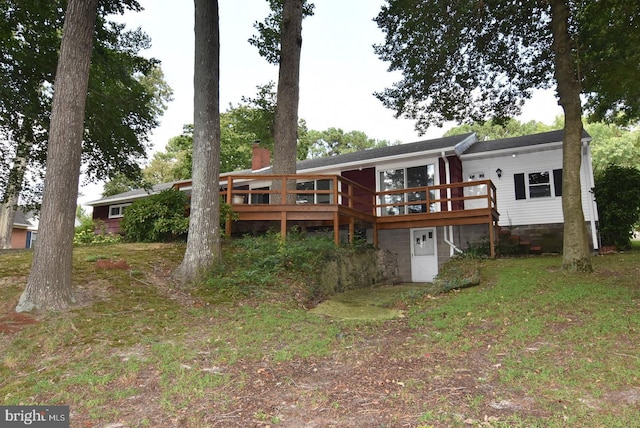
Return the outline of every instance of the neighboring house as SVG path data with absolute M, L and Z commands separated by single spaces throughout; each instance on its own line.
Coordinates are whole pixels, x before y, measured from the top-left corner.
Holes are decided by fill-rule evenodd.
M 475 134 L 465 134 L 297 162 L 297 175 L 285 176 L 270 175 L 269 152 L 255 145 L 252 169 L 220 175 L 221 193 L 240 216 L 237 221 L 227 223 L 227 234 L 257 233 L 269 229 L 279 230 L 284 236 L 293 225 L 308 231 L 331 230 L 336 241 L 351 241 L 357 237 L 396 254 L 398 258 L 400 281 L 430 282 L 438 271 L 439 265 L 470 245 L 488 244 L 492 255 L 496 254 L 496 245 L 510 246 L 521 252 L 558 252 L 562 242 L 562 130 L 493 141 L 477 141 Z M 94 218 L 105 221 L 109 231 L 117 232 L 119 220 L 125 213 L 127 204 L 147 195 L 146 191 L 136 190 L 89 203 L 94 209 Z M 593 248 L 598 248 L 596 233 L 597 211 L 591 192 L 593 181 L 588 134 L 583 133 L 583 159 L 581 172 L 583 208 Z M 172 187 L 190 192 L 191 180 L 158 185 L 151 191 L 156 192 Z
M 33 213 L 29 212 L 25 213 L 22 209 L 17 209 L 15 215 L 11 238 L 11 248 L 16 249 L 29 249 L 34 247 L 37 236 L 38 224 L 33 215 Z

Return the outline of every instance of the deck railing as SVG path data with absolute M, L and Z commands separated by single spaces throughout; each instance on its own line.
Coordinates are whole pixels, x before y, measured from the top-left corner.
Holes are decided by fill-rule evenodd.
M 237 208 L 248 205 L 254 206 L 281 205 L 310 206 L 335 205 L 351 209 L 375 216 L 405 215 L 474 209 L 497 209 L 497 198 L 495 185 L 489 180 L 485 180 L 390 190 L 376 192 L 339 175 L 305 174 L 296 175 L 236 175 L 224 177 L 220 179 L 221 193 L 226 202 Z M 280 207 L 285 210 L 296 210 L 292 207 Z
M 236 175 L 224 177 L 220 179 L 221 193 L 227 203 L 234 205 L 242 205 L 246 204 L 255 205 L 333 205 L 337 204 L 371 214 L 375 214 L 375 192 L 361 185 L 343 177 L 335 175 L 315 175 L 311 174 L 287 175 L 268 175 Z

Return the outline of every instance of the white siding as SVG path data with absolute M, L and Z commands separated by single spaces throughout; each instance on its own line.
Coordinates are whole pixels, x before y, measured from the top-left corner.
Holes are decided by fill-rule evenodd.
M 555 149 L 529 153 L 505 154 L 493 157 L 471 158 L 462 157 L 463 175 L 473 172 L 484 171 L 487 178 L 492 180 L 496 187 L 497 193 L 497 206 L 500 217 L 499 225 L 504 226 L 511 226 L 556 223 L 563 223 L 562 204 L 562 198 L 555 196 L 531 199 L 527 193 L 527 199 L 515 200 L 514 174 L 525 173 L 525 180 L 529 172 L 547 171 L 551 173 L 555 169 L 562 169 L 562 149 Z M 593 210 L 591 208 L 592 196 L 589 191 L 592 186 L 590 168 L 585 167 L 585 163 L 590 160 L 586 152 L 582 162 L 581 175 L 583 211 L 587 222 L 591 220 Z M 502 170 L 502 177 L 498 178 L 496 172 L 497 168 Z

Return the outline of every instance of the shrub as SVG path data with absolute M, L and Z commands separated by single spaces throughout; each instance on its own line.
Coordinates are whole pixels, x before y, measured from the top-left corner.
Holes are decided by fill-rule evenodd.
M 91 219 L 83 218 L 80 225 L 75 228 L 73 243 L 75 245 L 91 245 L 98 244 L 117 243 L 122 241 L 121 236 L 105 232 L 104 222 L 99 221 L 95 221 Z
M 309 236 L 293 233 L 288 235 L 286 243 L 282 241 L 280 234 L 276 233 L 268 233 L 262 236 L 246 236 L 242 238 L 227 242 L 224 253 L 224 264 L 211 274 L 207 282 L 209 286 L 232 297 L 245 296 L 259 293 L 260 289 L 267 287 L 275 287 L 303 282 L 305 287 L 311 287 L 311 289 L 302 291 L 308 299 L 313 293 L 314 278 L 318 271 L 320 265 L 338 251 L 344 250 L 335 245 L 332 238 L 324 236 Z
M 176 189 L 168 189 L 135 202 L 127 208 L 124 216 L 120 224 L 120 228 L 126 240 L 132 242 L 164 242 L 182 240 L 186 239 L 189 227 L 189 219 L 187 212 L 189 202 L 186 194 Z M 237 214 L 233 211 L 231 205 L 220 201 L 220 226 L 223 231 L 228 217 L 233 220 L 237 219 Z
M 126 240 L 133 242 L 164 242 L 184 239 L 188 231 L 189 220 L 186 214 L 188 203 L 187 196 L 184 192 L 174 189 L 169 189 L 136 201 L 126 209 L 125 214 L 120 224 L 120 228 Z
M 452 258 L 442 265 L 439 272 L 434 280 L 434 284 L 442 291 L 447 291 L 479 285 L 481 280 L 480 275 L 481 259 L 477 257 L 473 256 L 460 255 Z
M 598 205 L 599 217 L 599 229 L 603 245 L 614 245 L 619 249 L 630 249 L 630 239 L 632 235 L 634 226 L 640 219 L 640 169 L 610 165 L 600 174 L 596 178 L 593 192 Z

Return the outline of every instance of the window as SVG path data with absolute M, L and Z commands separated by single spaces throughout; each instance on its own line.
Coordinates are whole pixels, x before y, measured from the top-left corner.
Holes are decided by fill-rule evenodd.
M 528 173 L 529 195 L 530 198 L 551 197 L 551 189 L 550 176 L 548 170 L 543 172 Z
M 562 196 L 562 169 L 558 169 L 551 171 L 540 171 L 525 173 L 514 174 L 515 196 L 516 200 L 527 199 L 546 198 L 555 196 L 558 197 Z
M 127 206 L 131 205 L 131 203 L 127 203 L 125 204 L 113 205 L 109 206 L 109 213 L 108 218 L 119 218 L 123 217 L 125 209 Z
M 296 184 L 296 190 L 302 190 L 309 191 L 309 193 L 297 194 L 296 203 L 301 204 L 330 204 L 332 200 L 332 194 L 328 193 L 319 193 L 313 192 L 314 190 L 319 191 L 325 191 L 332 190 L 332 180 L 326 179 L 322 180 L 319 180 L 300 182 Z
M 470 209 L 487 208 L 489 203 L 486 198 L 474 198 L 487 195 L 487 184 L 480 184 L 478 185 L 473 185 L 465 186 L 463 190 L 464 196 L 471 199 L 464 200 L 464 208 Z M 467 182 L 471 182 L 485 180 L 486 178 L 485 172 L 481 171 L 467 173 L 466 180 Z
M 251 204 L 269 204 L 270 198 L 270 194 L 268 193 L 252 193 L 251 196 Z M 261 190 L 269 191 L 267 190 L 271 189 L 267 186 L 268 187 L 261 187 L 252 189 L 252 191 Z
M 432 186 L 435 182 L 435 166 L 432 164 L 420 166 L 389 170 L 380 171 L 379 176 L 379 186 L 381 191 L 388 191 L 419 188 L 425 186 Z M 426 199 L 426 191 L 417 190 L 412 192 L 400 193 L 400 192 L 383 195 L 379 201 L 382 206 L 382 215 L 395 215 L 409 213 L 416 213 L 427 212 Z M 430 199 L 436 199 L 435 191 L 430 190 Z M 435 204 L 430 204 L 429 212 L 435 211 Z M 416 204 L 404 205 L 405 200 L 407 202 L 416 202 Z
M 405 188 L 404 173 L 404 169 L 399 169 L 395 170 L 380 171 L 380 187 L 381 191 L 386 191 L 403 189 Z M 381 204 L 386 205 L 382 209 L 383 215 L 392 215 L 403 214 L 405 213 L 405 209 L 404 205 L 395 206 L 395 204 L 404 202 L 404 193 L 394 193 L 392 194 L 387 194 L 382 197 Z
M 483 172 L 473 172 L 467 175 L 467 181 L 485 180 L 485 173 Z

